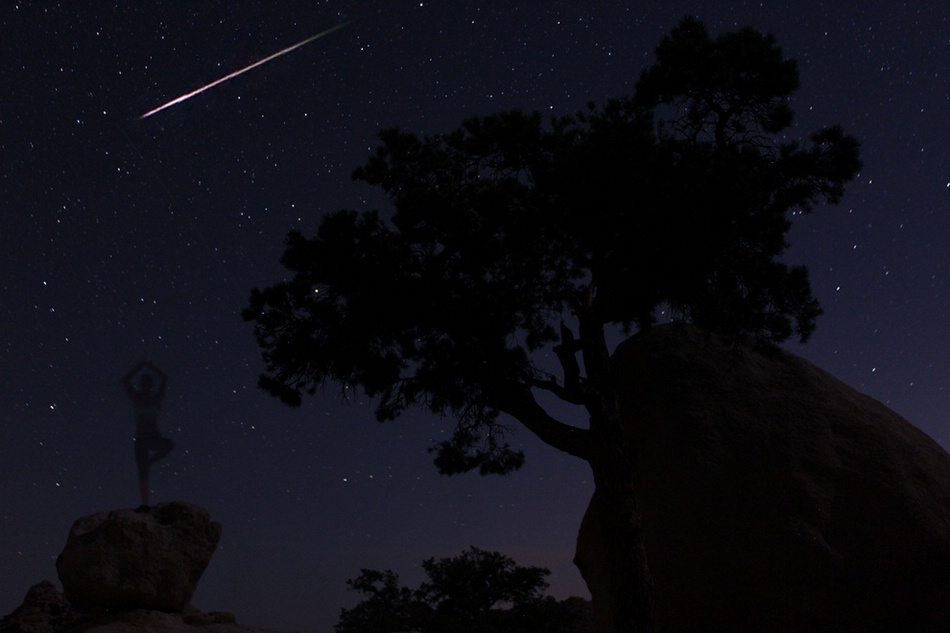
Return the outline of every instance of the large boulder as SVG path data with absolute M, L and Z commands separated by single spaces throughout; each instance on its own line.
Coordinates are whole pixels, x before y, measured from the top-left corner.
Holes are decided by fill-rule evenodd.
M 55 563 L 65 596 L 74 607 L 83 612 L 98 612 L 137 609 L 148 609 L 180 613 L 188 603 L 215 550 L 221 534 L 221 525 L 211 521 L 207 511 L 198 506 L 181 502 L 171 502 L 137 510 L 113 510 L 80 518 L 72 526 L 64 549 Z
M 612 362 L 625 387 L 621 404 L 627 433 L 637 449 L 638 496 L 643 517 L 646 551 L 656 584 L 661 628 L 667 633 L 852 632 L 945 633 L 950 630 L 950 456 L 937 443 L 882 404 L 858 392 L 807 361 L 785 351 L 726 344 L 684 326 L 664 326 L 633 337 L 617 348 Z M 595 613 L 605 616 L 597 596 L 609 595 L 596 494 L 586 513 L 578 539 L 577 562 L 595 599 Z

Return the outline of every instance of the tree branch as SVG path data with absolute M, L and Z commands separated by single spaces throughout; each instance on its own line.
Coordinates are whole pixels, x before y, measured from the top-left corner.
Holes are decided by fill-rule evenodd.
M 592 454 L 590 444 L 589 431 L 563 423 L 549 415 L 537 402 L 527 386 L 515 383 L 510 383 L 492 390 L 489 396 L 489 402 L 492 407 L 515 418 L 546 444 L 571 455 L 589 461 Z
M 576 340 L 572 332 L 562 320 L 560 327 L 561 343 L 554 347 L 554 351 L 562 367 L 564 374 L 564 390 L 571 393 L 575 393 L 579 389 L 580 383 L 580 370 L 576 355 L 580 349 L 580 345 Z
M 603 321 L 598 318 L 596 307 L 594 306 L 596 287 L 592 282 L 584 303 L 576 307 L 576 313 L 579 324 L 579 336 L 587 380 L 597 389 L 612 384 L 610 365 L 610 358 L 603 329 Z
M 533 379 L 530 382 L 530 386 L 550 392 L 562 400 L 571 404 L 582 406 L 586 407 L 590 400 L 581 390 L 571 390 L 557 383 L 556 379 L 552 376 L 549 380 Z

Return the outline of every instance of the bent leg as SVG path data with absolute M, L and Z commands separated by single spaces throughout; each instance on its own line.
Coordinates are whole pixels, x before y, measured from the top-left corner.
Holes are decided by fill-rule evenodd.
M 175 447 L 175 442 L 169 438 L 162 437 L 158 437 L 153 439 L 150 449 L 156 451 L 149 461 L 149 465 L 156 463 L 167 456 Z

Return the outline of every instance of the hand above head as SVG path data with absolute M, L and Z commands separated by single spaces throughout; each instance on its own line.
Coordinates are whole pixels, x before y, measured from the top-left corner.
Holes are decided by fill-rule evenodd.
M 136 391 L 133 382 L 133 378 L 139 373 L 144 370 L 152 373 L 159 378 L 158 391 L 163 395 L 167 379 L 166 374 L 152 362 L 143 358 L 121 378 L 121 383 L 130 394 Z
M 144 366 L 159 376 L 160 378 L 165 379 L 166 377 L 165 373 L 153 363 L 150 361 L 144 361 Z
M 134 367 L 124 374 L 121 380 L 122 383 L 125 384 L 129 383 L 134 376 L 141 370 L 151 364 L 148 361 L 142 358 Z

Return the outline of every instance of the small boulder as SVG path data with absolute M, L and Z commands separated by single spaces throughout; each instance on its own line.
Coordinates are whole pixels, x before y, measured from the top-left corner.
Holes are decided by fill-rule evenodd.
M 0 633 L 56 633 L 68 629 L 75 619 L 75 615 L 71 611 L 70 606 L 50 581 L 42 581 L 29 589 L 21 606 L 0 620 Z
M 147 609 L 181 613 L 191 599 L 200 578 L 210 561 L 221 535 L 221 524 L 211 521 L 207 511 L 196 505 L 180 502 L 171 502 L 137 510 L 125 509 L 103 512 L 80 518 L 72 526 L 64 549 L 57 559 L 56 566 L 65 596 L 76 609 L 89 613 L 136 609 Z

